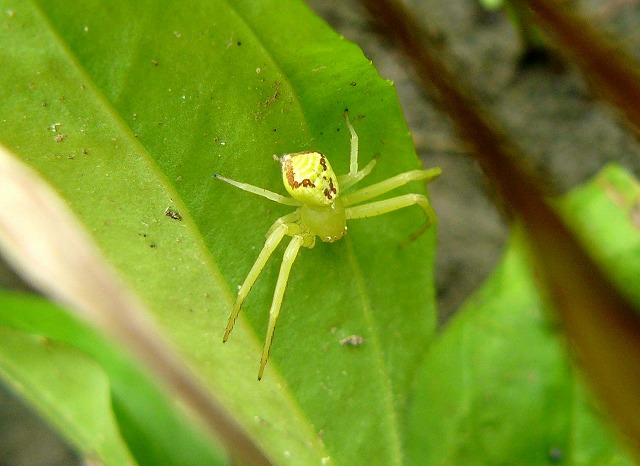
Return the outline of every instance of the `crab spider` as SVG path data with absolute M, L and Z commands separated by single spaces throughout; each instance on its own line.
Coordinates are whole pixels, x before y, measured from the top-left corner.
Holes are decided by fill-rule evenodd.
M 332 243 L 342 238 L 347 232 L 347 220 L 377 216 L 416 204 L 422 208 L 427 218 L 425 225 L 410 237 L 414 239 L 426 230 L 435 220 L 435 213 L 424 195 L 413 193 L 361 204 L 410 182 L 422 180 L 430 181 L 442 173 L 439 168 L 408 171 L 367 187 L 345 194 L 340 192 L 353 186 L 369 174 L 377 162 L 375 158 L 359 171 L 358 164 L 358 137 L 345 111 L 345 121 L 351 135 L 350 162 L 349 174 L 336 176 L 325 155 L 314 151 L 307 151 L 284 155 L 280 158 L 274 156 L 281 164 L 284 185 L 291 198 L 252 185 L 232 180 L 215 173 L 214 177 L 241 189 L 278 203 L 297 207 L 294 211 L 277 219 L 267 232 L 265 244 L 240 288 L 223 337 L 223 342 L 227 341 L 246 297 L 274 251 L 284 237 L 288 235 L 292 237 L 285 251 L 276 285 L 271 307 L 269 321 L 258 374 L 258 381 L 262 378 L 269 355 L 275 328 L 292 266 L 301 247 L 314 248 L 316 236 L 324 242 Z

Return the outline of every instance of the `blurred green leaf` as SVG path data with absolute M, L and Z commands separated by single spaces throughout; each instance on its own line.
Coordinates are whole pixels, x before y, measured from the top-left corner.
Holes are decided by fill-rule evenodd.
M 418 209 L 408 209 L 379 218 L 352 222 L 344 242 L 303 250 L 293 270 L 264 381 L 255 380 L 270 301 L 282 249 L 278 250 L 249 297 L 228 344 L 220 340 L 238 287 L 253 263 L 271 223 L 289 209 L 212 180 L 214 172 L 284 193 L 273 155 L 313 148 L 327 153 L 339 174 L 348 171 L 349 138 L 341 116 L 347 106 L 360 138 L 362 163 L 380 153 L 380 162 L 365 184 L 419 166 L 391 84 L 381 79 L 357 47 L 341 39 L 297 1 L 202 2 L 190 7 L 178 2 L 84 1 L 63 7 L 55 2 L 7 1 L 0 19 L 0 113 L 5 121 L 0 127 L 0 141 L 36 170 L 64 197 L 121 275 L 151 309 L 173 343 L 276 463 L 310 464 L 329 457 L 339 464 L 371 462 L 397 465 L 403 458 L 398 414 L 405 408 L 411 375 L 435 327 L 432 274 L 434 229 L 403 250 L 397 246 L 424 221 Z M 364 336 L 363 346 L 345 347 L 339 341 L 350 335 Z M 167 207 L 181 214 L 182 222 L 165 216 Z M 397 193 L 424 190 L 415 184 Z
M 0 327 L 0 374 L 13 390 L 31 403 L 71 440 L 79 452 L 89 459 L 99 460 L 105 464 L 120 465 L 133 464 L 125 442 L 121 438 L 110 405 L 109 381 L 99 366 L 89 358 L 72 348 L 36 335 L 31 335 L 5 327 Z
M 132 461 L 128 453 L 130 449 L 137 464 L 152 464 L 199 465 L 222 464 L 222 455 L 211 448 L 208 438 L 196 429 L 191 418 L 187 417 L 149 381 L 144 371 L 111 343 L 58 307 L 40 298 L 3 291 L 0 295 L 0 373 L 16 391 L 34 404 L 87 457 L 101 460 L 106 464 L 128 464 Z
M 488 281 L 474 294 L 433 345 L 417 379 L 416 390 L 407 421 L 411 464 L 584 464 L 635 464 L 617 442 L 585 389 L 580 375 L 572 366 L 562 335 L 539 296 L 522 237 L 516 232 L 501 264 Z M 560 204 L 563 215 L 585 241 L 622 288 L 628 290 L 638 305 L 637 278 L 640 273 L 640 234 L 637 217 L 640 188 L 631 175 L 616 166 L 609 166 L 592 182 L 568 195 Z
M 589 252 L 607 272 L 618 288 L 624 292 L 633 303 L 640 304 L 640 289 L 638 285 L 638 271 L 640 271 L 640 186 L 635 178 L 615 165 L 608 165 L 593 182 L 588 184 L 559 204 L 564 219 L 576 234 Z
M 504 0 L 478 0 L 480 4 L 484 7 L 489 10 L 496 10 L 503 6 L 504 2 Z

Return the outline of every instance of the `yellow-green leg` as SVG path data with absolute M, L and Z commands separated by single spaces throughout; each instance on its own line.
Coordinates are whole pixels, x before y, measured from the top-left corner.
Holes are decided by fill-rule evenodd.
M 425 170 L 415 170 L 402 173 L 383 181 L 342 196 L 344 205 L 348 206 L 369 200 L 406 184 L 412 181 L 416 181 L 425 180 L 430 181 L 441 174 L 441 168 L 432 168 Z
M 281 204 L 293 206 L 299 206 L 302 204 L 295 199 L 278 194 L 260 187 L 255 186 L 250 184 L 236 181 L 218 174 L 213 174 L 214 178 L 218 179 L 227 183 L 240 189 L 263 197 Z
M 264 268 L 269 258 L 282 239 L 288 231 L 288 224 L 283 224 L 278 225 L 280 218 L 274 224 L 275 227 L 268 236 L 264 246 L 246 278 L 239 290 L 236 301 L 228 322 L 222 342 L 226 342 L 233 328 L 243 303 L 253 285 Z
M 358 170 L 358 157 L 359 145 L 357 133 L 349 121 L 348 112 L 345 112 L 345 121 L 351 135 L 350 156 L 350 170 L 348 174 L 339 176 L 338 179 L 341 189 L 345 190 L 352 186 L 369 174 L 376 164 L 377 160 L 376 158 L 372 159 L 362 170 Z
M 351 135 L 350 148 L 350 164 L 349 177 L 354 178 L 358 170 L 358 147 L 359 143 L 357 134 L 355 130 L 351 124 L 348 116 L 348 112 L 345 112 L 345 118 L 346 124 L 349 130 Z
M 274 334 L 276 322 L 280 311 L 291 268 L 296 258 L 300 248 L 304 242 L 304 237 L 296 235 L 291 240 L 285 251 L 278 278 L 275 289 L 272 304 L 270 310 L 268 327 L 261 360 L 258 376 L 258 380 L 261 380 L 268 358 Z
M 421 207 L 427 217 L 427 221 L 424 226 L 410 236 L 411 241 L 415 239 L 427 230 L 430 225 L 434 223 L 436 219 L 435 214 L 428 200 L 425 196 L 418 194 L 407 194 L 388 199 L 377 201 L 362 205 L 345 208 L 345 214 L 347 219 L 369 218 L 370 217 L 381 215 L 413 205 L 417 205 Z

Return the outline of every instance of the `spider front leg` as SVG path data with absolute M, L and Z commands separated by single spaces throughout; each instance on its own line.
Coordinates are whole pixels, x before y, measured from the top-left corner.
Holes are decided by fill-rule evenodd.
M 293 206 L 301 206 L 300 202 L 292 198 L 280 195 L 280 194 L 272 192 L 263 188 L 255 186 L 250 184 L 237 181 L 231 179 L 218 174 L 214 174 L 213 177 L 245 191 L 258 195 L 281 204 Z
M 299 235 L 295 235 L 290 242 L 285 251 L 278 278 L 269 315 L 269 322 L 262 354 L 258 376 L 258 380 L 262 379 L 264 371 L 268 358 L 274 334 L 276 322 L 280 311 L 291 268 L 296 258 L 300 248 L 305 242 L 305 237 Z
M 249 292 L 264 268 L 269 258 L 289 229 L 288 224 L 281 222 L 282 218 L 277 220 L 271 228 L 266 240 L 264 246 L 240 288 L 224 334 L 223 342 L 226 342 L 234 326 L 243 303 Z

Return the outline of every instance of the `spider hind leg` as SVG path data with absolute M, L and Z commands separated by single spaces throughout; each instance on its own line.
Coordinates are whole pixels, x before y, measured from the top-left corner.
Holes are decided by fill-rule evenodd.
M 419 229 L 411 235 L 407 241 L 401 244 L 403 248 L 410 242 L 415 240 L 429 228 L 436 220 L 436 215 L 428 200 L 424 195 L 412 193 L 356 206 L 346 208 L 345 212 L 347 219 L 367 218 L 385 214 L 391 212 L 416 204 L 422 208 L 427 218 L 425 224 Z

